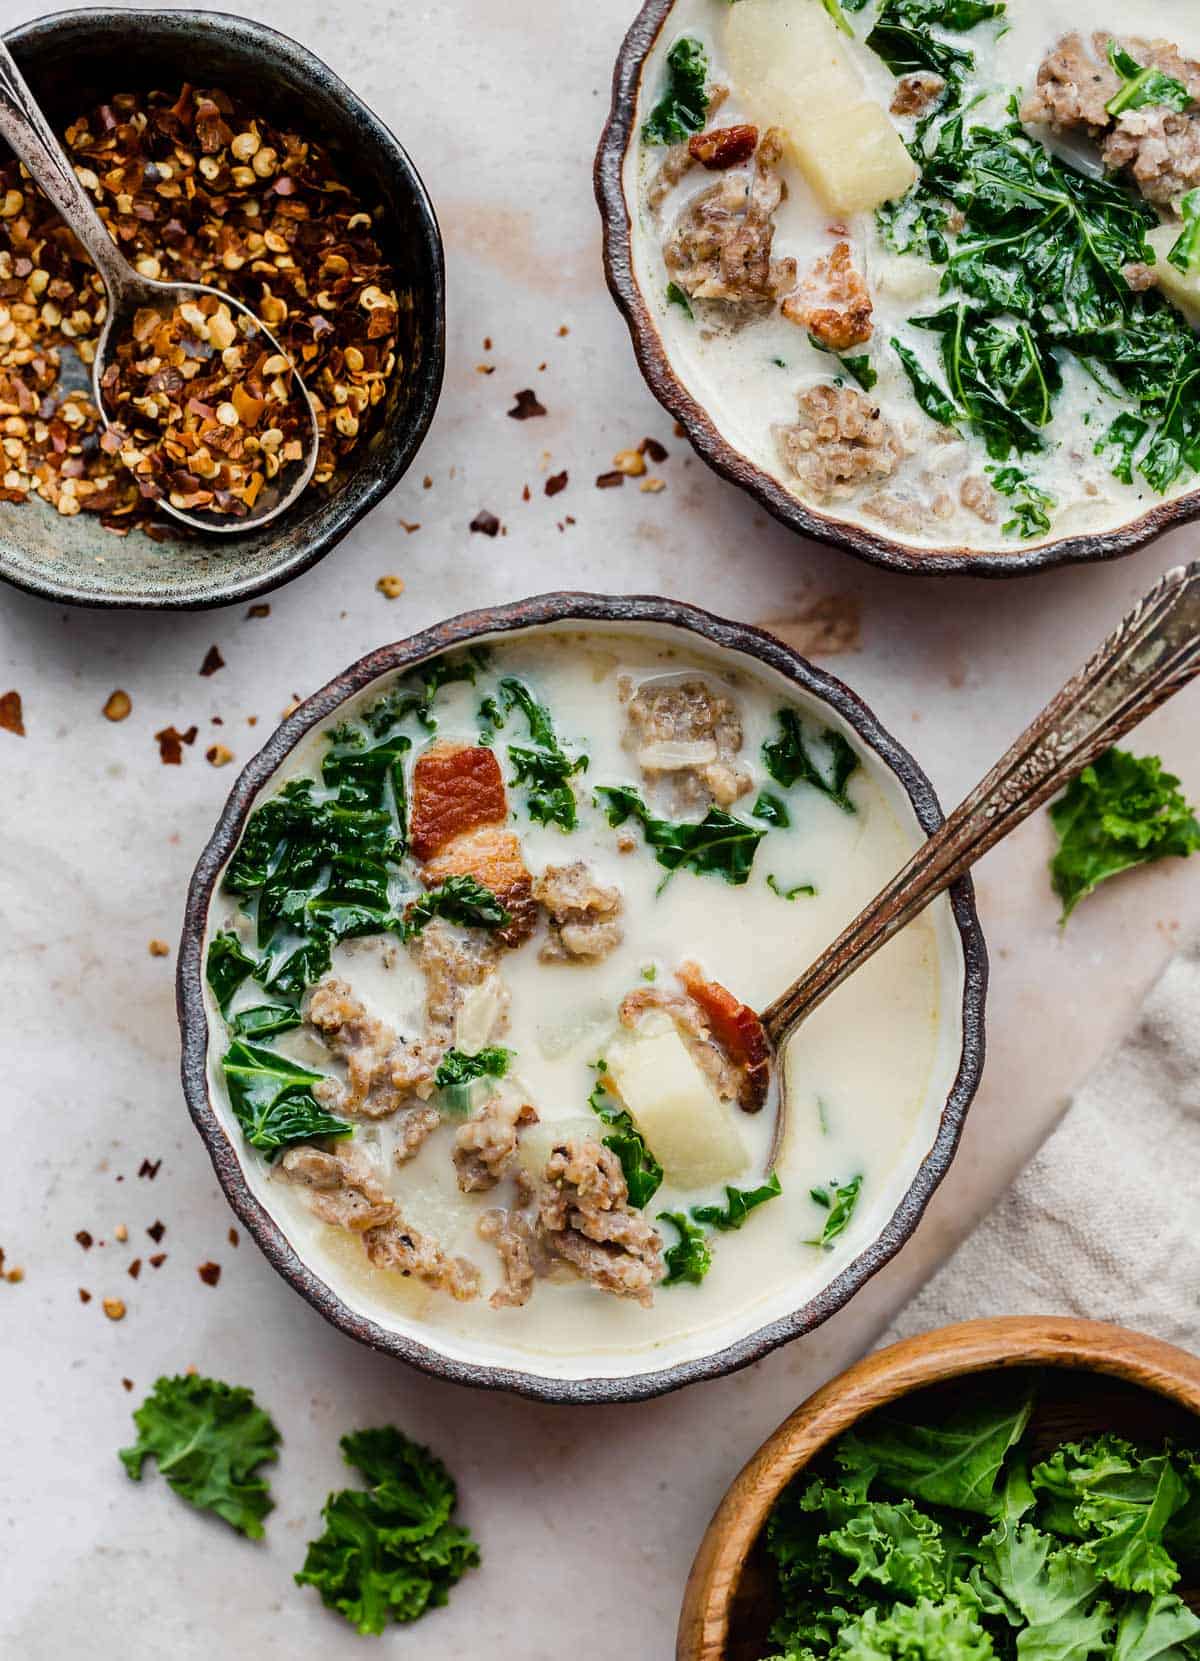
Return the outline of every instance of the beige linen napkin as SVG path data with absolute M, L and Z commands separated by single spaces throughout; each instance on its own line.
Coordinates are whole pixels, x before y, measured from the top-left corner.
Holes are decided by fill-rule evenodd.
M 954 1321 L 1005 1314 L 1069 1314 L 1121 1323 L 1192 1349 L 1200 1348 L 1200 940 L 1172 961 L 1146 1000 L 1135 1028 L 1087 1080 L 1054 1131 L 992 1212 L 906 1307 L 886 1335 L 884 1343 Z

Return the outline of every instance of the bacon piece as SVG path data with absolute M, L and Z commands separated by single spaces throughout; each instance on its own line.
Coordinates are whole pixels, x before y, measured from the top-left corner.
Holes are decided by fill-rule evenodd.
M 439 854 L 454 838 L 488 824 L 503 824 L 507 816 L 506 792 L 497 758 L 491 749 L 446 741 L 434 744 L 418 758 L 413 771 L 410 839 L 414 856 L 421 862 Z
M 770 1047 L 765 1030 L 757 1013 L 717 982 L 706 980 L 699 966 L 692 961 L 680 965 L 678 977 L 693 1000 L 700 1006 L 708 1020 L 713 1035 L 742 1070 L 744 1077 L 738 1096 L 739 1107 L 748 1112 L 758 1112 L 765 1103 L 770 1075 Z
M 422 880 L 431 887 L 454 875 L 471 875 L 495 894 L 511 915 L 511 922 L 496 935 L 507 946 L 517 946 L 533 933 L 538 915 L 531 874 L 525 864 L 520 840 L 515 833 L 490 824 L 453 838 L 421 871 Z
M 706 169 L 712 171 L 721 170 L 744 162 L 754 153 L 758 140 L 758 130 L 754 125 L 739 124 L 692 135 L 688 143 L 688 154 Z

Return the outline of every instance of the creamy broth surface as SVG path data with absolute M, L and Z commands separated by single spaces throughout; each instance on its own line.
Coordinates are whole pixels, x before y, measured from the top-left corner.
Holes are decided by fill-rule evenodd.
M 846 729 L 860 764 L 847 785 L 853 813 L 803 783 L 782 792 L 764 769 L 761 752 L 782 707 L 797 709 L 812 738 L 841 721 L 773 672 L 727 654 L 717 658 L 672 640 L 594 629 L 585 634 L 537 634 L 496 643 L 475 685 L 446 685 L 436 698 L 437 740 L 479 741 L 479 705 L 501 676 L 518 676 L 550 710 L 561 741 L 590 758 L 576 782 L 579 822 L 573 832 L 531 823 L 507 765 L 509 824 L 520 834 L 529 870 L 579 859 L 622 895 L 622 942 L 599 963 L 543 963 L 544 922 L 528 942 L 502 955 L 499 973 L 510 994 L 508 1027 L 496 1041 L 515 1052 L 504 1087 L 519 1091 L 547 1125 L 572 1134 L 606 1134 L 588 1106 L 594 1063 L 613 1039 L 620 999 L 639 986 L 672 987 L 674 968 L 688 958 L 755 1009 L 784 988 L 905 860 L 922 835 L 896 778 Z M 828 1283 L 879 1233 L 930 1147 L 961 1047 L 961 952 L 948 906 L 943 901 L 895 940 L 809 1019 L 789 1050 L 789 1127 L 777 1165 L 783 1193 L 751 1214 L 741 1230 L 711 1234 L 712 1266 L 703 1283 L 658 1286 L 651 1307 L 601 1291 L 559 1267 L 521 1308 L 492 1308 L 487 1297 L 501 1281 L 494 1250 L 475 1234 L 480 1213 L 502 1202 L 494 1193 L 460 1194 L 450 1153 L 459 1119 L 449 1116 L 410 1162 L 396 1166 L 389 1120 L 355 1121 L 355 1141 L 371 1156 L 408 1222 L 480 1266 L 482 1295 L 467 1303 L 367 1263 L 359 1237 L 316 1221 L 299 1189 L 246 1147 L 242 1155 L 253 1189 L 303 1255 L 349 1304 L 390 1328 L 426 1335 L 451 1352 L 570 1377 L 635 1371 L 705 1352 L 795 1307 Z M 669 876 L 641 839 L 627 852 L 590 793 L 601 784 L 644 785 L 629 746 L 621 688 L 680 674 L 697 675 L 734 701 L 745 734 L 738 758 L 754 781 L 731 811 L 748 822 L 760 789 L 785 797 L 792 825 L 766 831 L 744 886 L 681 869 Z M 377 935 L 338 944 L 332 967 L 372 1013 L 404 1033 L 420 1030 L 425 982 L 409 955 L 391 936 Z M 736 1185 L 750 1189 L 765 1178 L 775 1117 L 772 1101 L 756 1116 L 724 1104 L 746 1156 Z M 826 1216 L 809 1189 L 860 1175 L 863 1187 L 848 1230 L 827 1250 L 813 1245 Z M 304 1025 L 272 1041 L 279 1051 L 318 1071 L 336 1071 L 317 1034 Z M 667 1180 L 647 1206 L 647 1217 L 722 1199 L 722 1185 L 682 1192 Z M 291 778 L 318 775 L 326 740 L 320 731 L 310 735 L 262 796 Z M 221 1078 L 224 1022 L 212 1007 L 211 1084 L 233 1140 L 241 1143 Z M 217 891 L 208 934 L 231 926 L 251 938 L 237 901 Z M 810 883 L 817 893 L 785 900 L 767 884 L 768 874 L 784 889 Z M 380 696 L 386 679 L 337 714 L 342 721 Z M 431 738 L 414 727 L 409 766 Z M 522 736 L 506 729 L 495 737 L 497 755 Z M 233 1008 L 262 999 L 261 990 L 242 988 Z
M 1189 468 L 1161 495 L 1136 473 L 1129 484 L 1114 476 L 1111 456 L 1096 454 L 1096 440 L 1131 403 L 1101 387 L 1069 353 L 1060 356 L 1063 385 L 1044 430 L 1044 453 L 1012 458 L 1052 499 L 1050 531 L 1029 536 L 1003 529 L 1010 503 L 1001 498 L 993 524 L 964 507 L 958 493 L 965 479 L 987 477 L 991 462 L 978 437 L 939 426 L 922 411 L 890 341 L 897 336 L 939 380 L 943 378 L 934 337 L 910 327 L 913 315 L 935 313 L 947 300 L 938 290 L 943 269 L 914 254 L 895 254 L 881 235 L 873 212 L 830 215 L 796 166 L 783 157 L 784 198 L 775 212 L 774 255 L 795 258 L 801 277 L 840 240 L 847 240 L 874 302 L 874 337 L 852 351 L 867 354 L 878 377 L 869 398 L 900 424 L 909 452 L 891 490 L 859 490 L 827 500 L 808 491 L 782 461 L 776 434 L 797 420 L 797 393 L 840 374 L 836 359 L 810 345 L 807 331 L 781 315 L 778 305 L 732 322 L 729 306 L 701 301 L 690 318 L 666 297 L 671 276 L 663 260 L 663 241 L 679 214 L 722 174 L 694 168 L 656 209 L 649 200 L 666 151 L 638 139 L 641 125 L 663 89 L 666 54 L 683 35 L 701 40 L 710 56 L 710 82 L 729 90 L 710 126 L 760 122 L 752 88 L 739 86 L 728 70 L 723 44 L 732 9 L 727 0 L 676 0 L 643 67 L 634 135 L 625 157 L 625 193 L 631 208 L 635 273 L 676 373 L 730 445 L 819 511 L 913 545 L 1021 551 L 1047 541 L 1124 525 L 1165 500 L 1195 489 L 1196 474 Z M 1098 0 L 1008 0 L 1004 17 L 960 34 L 939 30 L 940 38 L 974 52 L 976 63 L 962 85 L 966 123 L 1003 127 L 1012 94 L 1022 97 L 1033 87 L 1039 66 L 1064 35 L 1099 30 L 1172 43 L 1187 58 L 1200 59 L 1200 9 L 1190 0 L 1148 0 L 1132 19 L 1124 8 Z M 838 40 L 869 96 L 888 109 L 898 78 L 865 44 L 881 0 L 869 0 L 864 10 L 845 14 L 856 38 Z M 1104 175 L 1097 144 L 1028 127 L 1052 152 L 1094 178 Z M 897 512 L 863 507 L 873 493 L 903 498 Z M 895 125 L 906 142 L 912 138 L 915 118 L 895 117 Z M 796 0 L 796 5 L 820 7 L 820 0 Z M 1162 208 L 1163 219 L 1176 224 L 1174 211 Z

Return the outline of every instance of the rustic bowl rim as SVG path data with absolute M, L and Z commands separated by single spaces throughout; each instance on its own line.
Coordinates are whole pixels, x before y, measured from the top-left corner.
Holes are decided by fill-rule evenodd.
M 1143 1387 L 1200 1416 L 1200 1357 L 1158 1338 L 1116 1324 L 1069 1316 L 1017 1316 L 980 1318 L 924 1332 L 864 1356 L 812 1393 L 761 1445 L 730 1483 L 710 1520 L 690 1570 L 677 1633 L 676 1661 L 722 1661 L 728 1636 L 728 1612 L 740 1580 L 740 1572 L 780 1492 L 825 1446 L 871 1412 L 929 1386 L 986 1372 L 1033 1367 L 1053 1367 L 1093 1372 Z
M 240 602 L 270 592 L 307 571 L 332 551 L 362 518 L 392 490 L 410 466 L 427 433 L 439 400 L 445 371 L 445 262 L 441 232 L 430 195 L 406 148 L 374 111 L 312 50 L 281 31 L 252 18 L 219 10 L 98 7 L 46 13 L 3 31 L 3 39 L 18 57 L 23 46 L 54 39 L 61 31 L 91 25 L 101 30 L 136 29 L 149 18 L 164 36 L 184 40 L 216 32 L 239 51 L 269 51 L 309 86 L 319 86 L 343 104 L 349 117 L 369 133 L 394 170 L 403 177 L 413 199 L 410 233 L 420 244 L 432 324 L 416 374 L 416 390 L 397 443 L 379 447 L 377 467 L 364 483 L 329 500 L 321 522 L 296 553 L 263 575 L 156 595 L 98 592 L 48 574 L 14 571 L 0 537 L 0 580 L 41 599 L 98 610 L 198 611 Z
M 239 1151 L 217 1119 L 207 1084 L 208 1025 L 203 986 L 203 941 L 219 872 L 236 845 L 257 793 L 312 728 L 380 675 L 412 667 L 430 656 L 489 636 L 593 622 L 671 627 L 771 667 L 841 716 L 904 788 L 920 826 L 930 835 L 944 820 L 933 786 L 916 762 L 850 688 L 765 631 L 662 597 L 556 592 L 462 614 L 364 656 L 310 697 L 283 721 L 235 782 L 189 884 L 179 950 L 176 986 L 183 1094 L 228 1200 L 275 1269 L 327 1320 L 356 1340 L 444 1379 L 556 1402 L 591 1403 L 642 1400 L 743 1368 L 828 1319 L 900 1250 L 912 1233 L 952 1160 L 983 1068 L 987 955 L 969 878 L 960 879 L 949 892 L 963 958 L 962 1045 L 956 1075 L 941 1113 L 937 1133 L 892 1216 L 853 1262 L 814 1298 L 719 1350 L 663 1368 L 621 1377 L 555 1378 L 518 1368 L 463 1360 L 443 1354 L 432 1344 L 389 1330 L 350 1309 L 294 1249 L 247 1184 Z
M 794 495 L 723 436 L 714 420 L 679 379 L 634 272 L 631 217 L 623 180 L 625 158 L 636 137 L 635 121 L 642 68 L 677 0 L 645 0 L 621 44 L 614 67 L 610 110 L 594 157 L 593 184 L 602 222 L 604 267 L 609 290 L 628 327 L 638 365 L 654 396 L 684 429 L 695 450 L 717 474 L 742 488 L 787 528 L 846 551 L 871 564 L 902 574 L 1015 577 L 1081 563 L 1097 563 L 1130 555 L 1159 536 L 1200 516 L 1200 478 L 1192 489 L 1107 531 L 1066 535 L 1025 551 L 977 551 L 965 546 L 919 548 L 870 529 L 824 514 Z

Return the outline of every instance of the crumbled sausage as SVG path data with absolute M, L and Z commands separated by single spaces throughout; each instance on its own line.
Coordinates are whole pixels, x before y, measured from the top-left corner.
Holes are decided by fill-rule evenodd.
M 400 1041 L 391 1026 L 371 1016 L 346 982 L 330 975 L 310 992 L 306 1018 L 321 1034 L 331 1053 L 346 1064 L 347 1076 L 345 1082 L 329 1076 L 313 1088 L 317 1099 L 334 1111 L 374 1118 L 386 1117 L 411 1102 L 411 1096 L 426 1097 L 432 1092 L 434 1068 L 440 1055 L 425 1044 Z
M 775 229 L 773 215 L 783 195 L 783 183 L 777 169 L 783 153 L 779 130 L 770 128 L 760 142 L 752 174 L 727 172 L 718 183 L 692 199 L 664 243 L 664 260 L 670 277 L 693 299 L 749 304 L 774 302 L 795 285 L 796 266 L 794 259 L 773 259 L 771 253 Z
M 892 476 L 906 453 L 897 428 L 882 414 L 878 404 L 852 388 L 821 384 L 808 388 L 799 395 L 800 420 L 796 425 L 779 430 L 778 437 L 783 460 L 805 487 L 820 499 L 848 496 L 861 485 Z
M 898 80 L 890 108 L 892 114 L 900 116 L 922 114 L 941 96 L 947 84 L 943 77 L 928 71 L 919 71 L 903 76 Z
M 829 255 L 817 260 L 799 288 L 785 299 L 782 306 L 783 315 L 806 329 L 823 345 L 839 353 L 869 341 L 873 333 L 871 296 L 864 277 L 853 265 L 849 243 L 841 240 Z
M 657 173 L 647 189 L 647 202 L 651 211 L 657 212 L 666 198 L 676 186 L 696 165 L 696 159 L 690 152 L 689 142 L 683 142 L 667 148 Z M 728 96 L 728 88 L 717 85 L 709 88 L 707 115 L 711 119 Z
M 770 1074 L 770 1048 L 765 1029 L 758 1014 L 719 983 L 706 978 L 698 965 L 691 961 L 682 963 L 677 974 L 686 991 L 703 1012 L 714 1040 L 724 1051 L 741 1075 L 736 1096 L 739 1104 L 747 1112 L 757 1112 L 765 1104 Z
M 478 1113 L 457 1130 L 452 1157 L 460 1190 L 466 1193 L 490 1190 L 497 1184 L 516 1154 L 520 1128 L 538 1122 L 537 1112 L 530 1104 L 495 1096 L 485 1103 Z
M 1154 268 L 1143 262 L 1132 262 L 1122 268 L 1122 275 L 1128 288 L 1134 292 L 1144 292 L 1156 285 L 1157 277 Z
M 688 143 L 688 153 L 708 171 L 720 171 L 747 161 L 754 154 L 758 141 L 758 130 L 754 125 L 737 124 L 723 128 L 713 129 L 693 135 Z
M 997 494 L 986 479 L 978 475 L 972 475 L 963 480 L 959 492 L 960 501 L 963 507 L 974 514 L 985 523 L 992 524 L 997 520 Z
M 497 972 L 499 949 L 491 935 L 479 930 L 455 932 L 441 919 L 432 919 L 415 939 L 410 950 L 425 978 L 426 999 L 425 1010 L 427 1030 L 431 1041 L 444 1049 L 453 1042 L 456 1016 L 467 988 L 481 984 Z M 507 999 L 505 990 L 493 1035 L 498 1036 L 503 1030 Z
M 539 1207 L 539 1226 L 547 1250 L 571 1264 L 582 1277 L 601 1290 L 648 1305 L 665 1272 L 661 1237 L 645 1218 L 629 1209 L 627 1185 L 615 1154 L 591 1138 L 580 1141 L 570 1141 L 553 1148 L 545 1170 L 545 1185 Z
M 375 1267 L 397 1271 L 405 1277 L 414 1276 L 433 1289 L 447 1291 L 457 1301 L 469 1301 L 479 1294 L 479 1270 L 467 1258 L 447 1255 L 434 1240 L 408 1225 L 397 1210 L 391 1221 L 365 1231 L 363 1239 L 368 1259 Z
M 400 1113 L 391 1128 L 395 1137 L 394 1159 L 398 1166 L 412 1159 L 432 1134 L 441 1126 L 442 1118 L 437 1108 L 430 1106 L 413 1106 Z
M 534 898 L 549 911 L 548 937 L 539 954 L 540 960 L 547 962 L 594 962 L 606 957 L 622 940 L 622 930 L 618 918 L 623 903 L 620 889 L 599 884 L 588 866 L 581 860 L 565 866 L 548 866 L 534 884 Z
M 750 774 L 733 760 L 742 747 L 743 731 L 739 713 L 730 699 L 697 677 L 655 679 L 642 684 L 628 703 L 629 732 L 643 776 L 650 788 L 664 787 L 672 812 L 716 804 L 727 809 L 752 786 Z
M 1111 125 L 1112 119 L 1105 107 L 1121 87 L 1119 78 L 1108 62 L 1106 52 L 1108 36 L 1097 33 L 1093 43 L 1098 49 L 1093 57 L 1079 33 L 1071 33 L 1062 38 L 1039 66 L 1034 90 L 1026 100 L 1020 112 L 1022 121 L 1037 125 L 1047 125 L 1059 132 L 1082 127 L 1095 137 Z
M 483 1213 L 477 1224 L 477 1232 L 482 1240 L 495 1246 L 500 1259 L 503 1283 L 490 1297 L 489 1302 L 492 1308 L 522 1307 L 531 1296 L 537 1275 L 535 1261 L 538 1244 L 535 1230 L 528 1219 L 517 1210 L 493 1209 Z
M 352 1143 L 346 1143 L 334 1152 L 327 1152 L 309 1145 L 288 1148 L 280 1158 L 278 1169 L 284 1179 L 308 1188 L 308 1207 L 321 1220 L 333 1226 L 359 1233 L 389 1221 L 395 1209 L 394 1202 L 385 1194 L 370 1159 Z
M 619 1006 L 619 1018 L 623 1026 L 633 1030 L 648 1011 L 661 1010 L 671 1018 L 688 1050 L 721 1101 L 737 1101 L 752 1111 L 762 1105 L 768 1067 L 765 1039 L 756 1015 L 715 982 L 706 982 L 694 964 L 684 964 L 679 975 L 692 977 L 686 995 L 656 986 L 639 987 L 626 995 Z M 748 1031 L 738 1036 L 738 1023 L 744 1019 L 742 1011 L 758 1029 L 752 1048 Z

